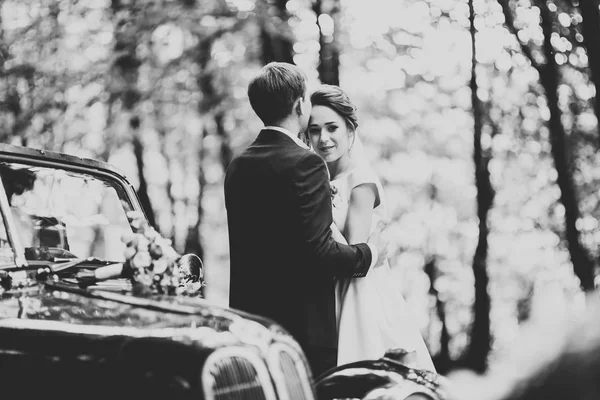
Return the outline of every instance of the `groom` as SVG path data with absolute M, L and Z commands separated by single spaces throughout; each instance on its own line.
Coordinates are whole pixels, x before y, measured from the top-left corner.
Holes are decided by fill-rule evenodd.
M 248 94 L 252 108 L 265 125 L 254 142 L 230 163 L 225 180 L 225 197 L 228 221 L 230 253 L 230 307 L 270 318 L 286 328 L 302 346 L 315 376 L 336 365 L 337 347 L 334 277 L 364 277 L 368 270 L 386 257 L 386 244 L 379 230 L 369 238 L 369 242 L 350 246 L 337 243 L 331 236 L 332 207 L 328 172 L 324 161 L 309 149 L 299 137 L 307 128 L 311 107 L 305 74 L 292 64 L 274 62 L 265 66 L 249 85 Z

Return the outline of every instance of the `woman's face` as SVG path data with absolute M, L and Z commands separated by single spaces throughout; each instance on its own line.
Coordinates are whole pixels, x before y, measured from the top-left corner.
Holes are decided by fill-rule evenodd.
M 336 112 L 328 107 L 319 105 L 312 106 L 308 129 L 308 134 L 314 149 L 326 162 L 333 162 L 340 159 L 343 156 L 347 156 L 351 145 L 352 136 L 352 132 L 348 129 L 344 119 Z

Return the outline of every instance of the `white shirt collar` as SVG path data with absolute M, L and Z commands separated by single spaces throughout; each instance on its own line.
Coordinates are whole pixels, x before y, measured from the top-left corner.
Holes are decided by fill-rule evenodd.
M 310 150 L 310 148 L 302 141 L 298 138 L 298 136 L 293 134 L 293 133 L 286 129 L 281 127 L 275 126 L 266 126 L 262 129 L 265 129 L 274 130 L 282 133 L 289 137 L 297 144 L 301 147 L 305 149 Z

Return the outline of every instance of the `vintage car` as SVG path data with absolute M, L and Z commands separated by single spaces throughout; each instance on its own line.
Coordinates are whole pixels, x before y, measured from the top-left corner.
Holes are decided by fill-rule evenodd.
M 200 298 L 184 294 L 172 295 L 150 282 L 136 281 L 123 272 L 128 261 L 126 238 L 134 234 L 136 228 L 127 213 L 143 214 L 134 189 L 115 168 L 105 163 L 52 152 L 0 144 L 0 208 L 2 220 L 0 227 L 0 388 L 0 397 L 8 399 L 36 399 L 47 398 L 70 399 L 279 399 L 302 400 L 315 398 L 310 369 L 297 342 L 278 325 L 264 318 L 213 305 Z M 189 272 L 201 262 L 196 256 L 186 256 L 177 261 L 177 267 Z M 154 272 L 161 266 L 164 256 L 152 260 Z M 150 293 L 136 292 L 137 283 L 151 289 Z M 183 279 L 199 278 L 197 274 Z
M 382 359 L 346 365 L 330 370 L 315 381 L 300 346 L 283 328 L 268 319 L 212 304 L 197 296 L 196 289 L 203 273 L 201 260 L 193 255 L 180 256 L 149 228 L 134 188 L 117 169 L 106 163 L 48 151 L 0 144 L 0 386 L 0 397 L 10 399 L 58 398 L 63 399 L 215 399 L 298 400 L 351 398 L 444 399 L 438 375 L 408 368 L 397 353 L 391 352 Z

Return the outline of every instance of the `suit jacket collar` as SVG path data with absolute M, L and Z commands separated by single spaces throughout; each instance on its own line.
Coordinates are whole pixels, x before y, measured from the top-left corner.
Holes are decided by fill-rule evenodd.
M 309 147 L 298 138 L 294 137 L 292 133 L 282 128 L 276 127 L 272 127 L 268 126 L 263 129 L 260 133 L 257 139 L 260 142 L 272 142 L 290 144 L 290 142 L 305 150 L 309 150 Z

